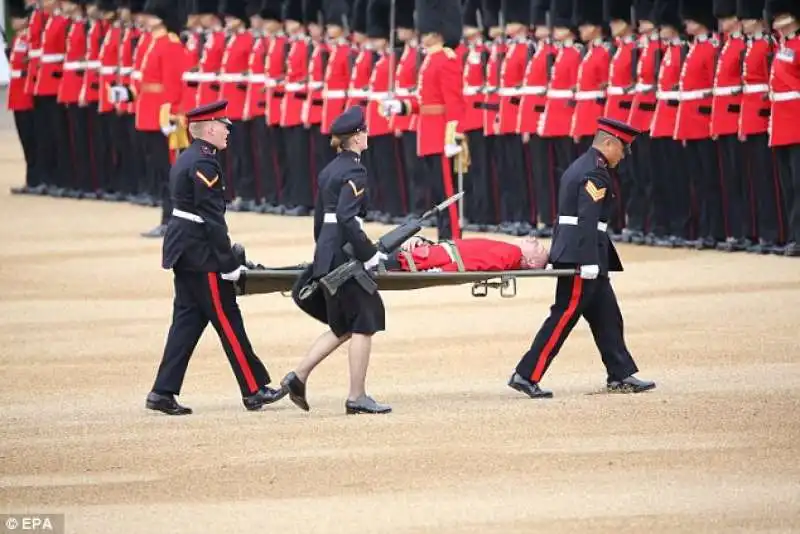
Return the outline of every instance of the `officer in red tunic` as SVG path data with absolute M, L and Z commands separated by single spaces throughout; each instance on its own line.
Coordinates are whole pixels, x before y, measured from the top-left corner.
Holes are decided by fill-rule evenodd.
M 236 140 L 227 151 L 229 186 L 232 190 L 231 195 L 234 199 L 229 208 L 233 211 L 254 211 L 256 207 L 256 185 L 251 152 L 252 141 L 245 120 L 245 113 L 248 85 L 248 71 L 250 55 L 254 47 L 253 33 L 248 30 L 249 20 L 244 1 L 240 0 L 222 1 L 219 12 L 224 16 L 226 28 L 226 42 L 217 79 L 221 86 L 220 93 L 227 102 L 227 116 L 232 123 L 230 130 Z
M 394 99 L 385 101 L 385 112 L 389 114 L 410 113 L 418 115 L 418 144 L 417 151 L 425 180 L 431 189 L 431 203 L 440 202 L 454 193 L 455 185 L 452 158 L 462 151 L 457 134 L 458 124 L 463 115 L 462 65 L 453 49 L 458 45 L 461 36 L 460 5 L 457 0 L 418 0 L 416 4 L 418 27 L 425 49 L 425 58 L 419 72 L 417 99 L 404 102 Z M 438 240 L 460 238 L 461 230 L 457 205 L 451 205 L 446 214 L 440 214 L 437 222 Z
M 24 185 L 20 187 L 14 187 L 11 191 L 16 194 L 40 194 L 44 192 L 45 186 L 39 179 L 36 168 L 36 147 L 37 137 L 35 130 L 34 99 L 32 93 L 25 91 L 25 85 L 29 63 L 30 38 L 29 33 L 28 13 L 22 0 L 16 0 L 8 3 L 8 15 L 15 35 L 9 46 L 8 59 L 10 72 L 7 93 L 7 109 L 13 113 L 15 125 L 23 152 L 26 165 Z
M 611 179 L 608 171 L 622 160 L 638 132 L 627 125 L 611 119 L 601 118 L 593 146 L 572 164 L 561 178 L 559 190 L 559 214 L 549 258 L 554 268 L 575 268 L 578 272 L 572 277 L 558 277 L 555 300 L 550 314 L 535 337 L 529 350 L 519 362 L 508 383 L 510 387 L 533 398 L 550 398 L 553 392 L 541 389 L 540 381 L 581 316 L 588 322 L 607 372 L 607 389 L 613 392 L 635 393 L 653 389 L 656 384 L 632 376 L 639 371 L 624 341 L 622 316 L 608 273 L 622 270 L 622 265 L 607 231 L 609 219 L 614 208 L 611 196 Z
M 551 237 L 556 210 L 557 182 L 558 177 L 555 173 L 555 161 L 552 147 L 549 138 L 540 136 L 537 132 L 539 120 L 546 107 L 546 94 L 557 52 L 547 21 L 547 12 L 550 5 L 549 0 L 534 0 L 532 7 L 532 24 L 536 41 L 535 50 L 527 65 L 525 79 L 521 89 L 522 93 L 518 121 L 518 130 L 522 135 L 522 140 L 527 146 L 537 214 L 541 225 L 534 230 L 534 235 L 541 237 Z
M 652 195 L 654 202 L 653 220 L 656 227 L 665 226 L 664 236 L 655 240 L 655 246 L 670 248 L 685 246 L 693 236 L 691 224 L 692 210 L 689 172 L 682 142 L 673 138 L 680 99 L 679 85 L 683 58 L 688 50 L 688 45 L 680 37 L 683 23 L 679 16 L 678 0 L 657 0 L 654 9 L 653 22 L 658 25 L 664 49 L 656 80 L 656 106 L 650 129 L 653 156 Z
M 272 172 L 264 187 L 265 205 L 263 212 L 281 214 L 285 211 L 283 189 L 286 178 L 286 157 L 284 133 L 280 127 L 281 103 L 284 97 L 283 81 L 286 67 L 286 55 L 289 46 L 288 37 L 283 29 L 282 6 L 281 0 L 267 0 L 262 15 L 267 43 L 265 54 L 265 67 L 266 111 L 265 116 L 269 146 L 268 161 L 271 166 Z
M 718 250 L 733 251 L 742 251 L 751 246 L 755 231 L 753 221 L 754 214 L 751 208 L 750 184 L 745 180 L 741 144 L 738 138 L 738 129 L 742 98 L 742 63 L 746 46 L 744 36 L 741 31 L 741 24 L 736 17 L 736 0 L 714 0 L 714 16 L 718 19 L 723 43 L 718 56 L 714 81 L 711 126 L 711 137 L 716 140 L 719 153 L 720 168 L 722 183 L 723 208 L 727 239 L 717 245 Z
M 753 189 L 756 215 L 756 233 L 759 242 L 753 244 L 747 251 L 761 254 L 778 253 L 783 255 L 786 238 L 786 218 L 781 199 L 779 178 L 774 163 L 773 151 L 769 146 L 768 130 L 770 111 L 769 90 L 770 67 L 776 53 L 776 43 L 763 18 L 764 0 L 745 0 L 738 3 L 737 16 L 742 22 L 747 42 L 742 68 L 743 84 L 738 136 L 743 145 L 744 161 L 743 169 Z
M 491 169 L 489 161 L 488 147 L 483 130 L 483 110 L 480 106 L 484 98 L 482 91 L 485 85 L 486 63 L 490 51 L 479 28 L 478 15 L 484 20 L 479 0 L 468 0 L 465 5 L 462 14 L 464 41 L 467 49 L 463 72 L 464 115 L 459 124 L 460 132 L 466 136 L 470 154 L 470 165 L 468 171 L 464 176 L 465 203 L 465 219 L 469 221 L 463 230 L 470 231 L 482 231 L 495 223 Z
M 506 49 L 501 66 L 497 94 L 499 98 L 499 110 L 493 126 L 495 136 L 492 154 L 497 172 L 500 195 L 499 231 L 511 235 L 528 235 L 533 229 L 536 218 L 535 204 L 532 200 L 532 188 L 529 182 L 522 142 L 517 128 L 522 85 L 529 56 L 529 42 L 527 34 L 530 16 L 530 5 L 526 2 L 503 1 L 501 5 L 504 27 Z
M 770 78 L 770 98 L 772 103 L 769 130 L 769 146 L 774 147 L 778 162 L 785 210 L 788 222 L 787 244 L 783 253 L 787 256 L 800 257 L 800 129 L 797 124 L 800 113 L 800 7 L 796 2 L 789 0 L 768 0 L 767 8 L 772 18 L 772 26 L 780 35 L 779 47 L 773 60 Z
M 632 157 L 635 170 L 636 182 L 630 192 L 628 207 L 629 217 L 634 220 L 643 219 L 648 231 L 643 242 L 653 245 L 657 239 L 668 237 L 666 220 L 663 216 L 659 221 L 655 219 L 653 186 L 655 167 L 652 163 L 656 156 L 653 151 L 650 133 L 653 114 L 656 108 L 656 81 L 659 67 L 663 57 L 663 49 L 658 30 L 654 25 L 653 2 L 649 0 L 635 0 L 634 9 L 639 24 L 638 57 L 633 101 L 628 121 L 631 126 L 642 132 L 636 139 L 636 150 Z
M 691 174 L 696 204 L 699 210 L 697 214 L 698 238 L 693 245 L 699 249 L 715 248 L 717 243 L 724 240 L 726 234 L 722 209 L 722 201 L 717 149 L 710 133 L 710 122 L 712 110 L 712 92 L 716 62 L 719 50 L 719 40 L 712 30 L 717 24 L 713 17 L 712 0 L 682 0 L 680 5 L 681 15 L 692 41 L 682 68 L 680 84 L 680 103 L 673 137 L 685 143 L 688 168 L 692 170 Z

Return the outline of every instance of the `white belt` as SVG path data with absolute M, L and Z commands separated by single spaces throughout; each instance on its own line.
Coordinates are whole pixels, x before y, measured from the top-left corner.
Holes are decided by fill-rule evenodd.
M 470 96 L 477 95 L 480 91 L 481 87 L 479 86 L 464 86 L 463 90 L 462 92 L 464 96 Z
M 42 54 L 40 61 L 45 64 L 61 62 L 64 58 L 64 54 Z
M 22 76 L 22 70 L 11 70 L 10 74 L 10 78 L 15 79 L 21 78 Z
M 341 99 L 347 97 L 347 92 L 344 90 L 323 90 L 323 98 L 334 99 Z
M 130 75 L 133 71 L 133 67 L 129 67 L 131 66 L 127 67 L 120 67 L 119 69 L 119 73 L 122 75 Z
M 800 99 L 800 91 L 787 91 L 789 92 L 771 93 L 770 98 L 773 102 L 789 101 L 792 100 Z
M 579 221 L 577 216 L 559 216 L 558 221 L 559 224 L 568 225 L 572 225 L 577 226 Z M 597 227 L 598 231 L 603 232 L 607 232 L 608 224 L 605 222 L 598 222 Z
M 307 84 L 294 82 L 292 83 L 287 83 L 285 86 L 285 91 L 288 92 L 297 92 L 305 89 Z
M 328 212 L 329 213 L 324 213 L 323 222 L 329 224 L 337 224 L 338 220 L 336 213 Z M 360 217 L 355 217 L 355 220 L 358 222 L 359 226 L 363 228 L 363 219 Z
M 607 94 L 610 95 L 616 96 L 625 95 L 626 93 L 626 89 L 625 87 L 613 86 L 609 86 L 607 89 Z
M 140 80 L 142 79 L 142 75 L 141 71 L 134 70 L 131 75 L 131 79 L 134 80 Z
M 277 81 L 274 79 L 265 77 L 265 81 L 264 79 L 265 86 L 270 88 L 278 86 L 277 85 Z
M 686 101 L 697 100 L 705 98 L 712 94 L 713 90 L 709 89 L 705 89 L 701 90 L 685 91 L 680 91 L 680 101 Z
M 483 92 L 488 94 L 489 93 L 495 91 L 497 88 L 498 87 L 486 85 L 488 86 L 483 87 Z
M 386 92 L 370 92 L 368 98 L 373 101 L 381 101 L 388 98 L 390 93 Z
M 102 63 L 98 60 L 90 60 L 92 61 L 87 61 L 87 68 L 92 69 L 96 69 L 100 68 L 101 64 Z
M 656 96 L 657 100 L 680 100 L 680 91 L 657 91 Z
M 509 97 L 518 96 L 520 93 L 518 88 L 501 88 L 497 91 L 499 96 Z
M 41 57 L 42 53 L 42 49 L 31 49 L 29 52 L 29 58 L 37 58 Z
M 226 83 L 234 83 L 243 82 L 247 81 L 247 75 L 240 73 L 223 73 L 218 76 L 218 81 Z
M 655 87 L 651 84 L 649 84 L 637 83 L 634 88 L 635 92 L 639 92 L 640 93 L 650 91 Z
M 406 88 L 397 88 L 395 92 L 396 96 L 401 97 L 408 97 L 412 95 L 412 93 L 410 89 Z M 466 93 L 466 88 L 464 93 L 465 95 Z
M 211 82 L 215 81 L 217 76 L 216 73 L 210 72 L 197 72 L 196 75 L 196 80 L 199 82 Z
M 554 90 L 552 89 L 547 91 L 546 96 L 553 99 L 571 99 L 573 96 L 573 91 L 569 90 Z
M 742 88 L 741 86 L 729 86 L 727 87 L 717 87 L 712 90 L 714 96 L 731 96 L 737 94 L 741 92 Z
M 358 89 L 353 89 L 349 91 L 349 96 L 352 97 L 360 98 L 364 98 L 369 96 L 369 91 Z
M 248 82 L 255 84 L 262 84 L 266 83 L 266 76 L 263 74 L 250 74 L 248 78 Z
M 84 69 L 87 67 L 87 63 L 80 61 L 71 61 L 63 63 L 63 69 L 66 71 L 72 71 Z
M 743 87 L 743 93 L 746 94 L 759 93 L 768 92 L 769 88 L 768 84 L 753 84 L 747 85 L 746 83 Z
M 103 66 L 99 68 L 99 73 L 102 75 L 111 75 L 115 73 L 116 73 L 117 69 L 116 67 L 108 66 Z
M 195 214 L 191 213 L 175 208 L 172 209 L 172 215 L 179 218 L 200 224 L 204 224 L 204 220 L 199 216 Z
M 318 90 L 323 88 L 324 87 L 324 83 L 322 82 L 316 81 L 314 82 L 309 82 L 309 88 L 312 90 Z
M 187 71 L 182 74 L 182 81 L 187 82 L 192 82 L 197 81 L 197 73 L 195 72 Z
M 604 91 L 596 90 L 598 91 L 579 91 L 575 93 L 575 100 L 578 101 L 592 100 L 605 97 Z
M 533 95 L 537 96 L 539 95 L 543 95 L 547 93 L 547 88 L 544 86 L 524 86 L 520 88 L 520 95 Z

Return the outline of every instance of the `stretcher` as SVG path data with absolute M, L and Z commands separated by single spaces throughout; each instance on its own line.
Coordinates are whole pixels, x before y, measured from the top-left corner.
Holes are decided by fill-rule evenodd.
M 373 274 L 380 291 L 403 291 L 423 289 L 442 286 L 454 286 L 471 284 L 471 293 L 473 297 L 486 297 L 490 289 L 498 289 L 503 298 L 513 298 L 517 292 L 516 279 L 522 278 L 573 276 L 577 273 L 575 269 L 531 269 L 527 270 L 442 272 L 432 272 L 380 271 Z M 295 284 L 308 267 L 308 263 L 292 266 L 276 268 L 260 267 L 245 272 L 237 285 L 238 295 L 246 295 L 280 293 L 289 297 Z

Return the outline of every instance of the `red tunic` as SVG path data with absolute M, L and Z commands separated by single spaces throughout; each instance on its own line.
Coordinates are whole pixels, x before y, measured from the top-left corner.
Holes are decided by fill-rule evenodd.
M 634 37 L 630 36 L 618 41 L 616 51 L 611 61 L 608 79 L 607 98 L 604 116 L 620 121 L 627 122 L 631 110 L 633 98 L 633 91 L 635 82 L 633 58 L 633 51 L 638 47 Z
M 743 84 L 742 107 L 739 119 L 739 135 L 742 136 L 767 133 L 768 128 L 770 109 L 770 103 L 768 97 L 770 69 L 768 56 L 773 52 L 774 43 L 770 35 L 765 34 L 749 38 L 743 64 Z
M 93 103 L 98 101 L 99 97 L 99 87 L 100 51 L 104 36 L 109 26 L 107 22 L 102 20 L 90 22 L 90 28 L 88 33 L 87 56 L 86 68 L 81 93 L 81 100 L 88 103 Z
M 120 55 L 120 65 L 119 74 L 120 84 L 124 86 L 130 87 L 132 83 L 132 76 L 134 69 L 134 59 L 137 43 L 141 41 L 141 31 L 136 26 L 129 26 L 124 29 L 122 40 Z M 123 114 L 133 114 L 133 102 L 122 102 L 116 104 L 118 111 Z
M 652 119 L 650 135 L 654 138 L 673 138 L 680 94 L 678 89 L 681 71 L 681 50 L 684 45 L 681 41 L 677 40 L 666 45 L 664 55 L 660 65 L 656 97 L 657 101 L 656 108 Z
M 568 137 L 570 133 L 572 117 L 574 109 L 571 105 L 573 101 L 574 88 L 577 82 L 578 69 L 581 59 L 581 45 L 569 42 L 558 44 L 558 51 L 554 63 L 551 83 L 546 94 L 547 99 L 544 111 L 537 126 L 537 132 L 540 137 Z
M 196 30 L 189 33 L 185 46 L 188 70 L 182 74 L 183 88 L 183 107 L 187 110 L 191 110 L 197 106 L 197 101 L 199 85 L 198 73 L 202 50 L 201 43 L 202 30 Z
M 253 35 L 250 31 L 242 30 L 229 38 L 223 56 L 220 73 L 218 77 L 221 87 L 221 98 L 228 101 L 226 112 L 229 119 L 239 121 L 244 118 L 248 84 L 248 71 L 250 55 L 254 46 Z
M 547 39 L 538 42 L 535 53 L 528 63 L 521 93 L 521 100 L 518 118 L 518 133 L 536 133 L 540 118 L 546 107 L 546 94 L 550 74 L 549 69 L 557 54 L 556 47 Z
M 266 38 L 260 35 L 254 34 L 254 44 L 248 60 L 248 70 L 247 97 L 245 111 L 245 119 L 250 119 L 254 117 L 264 117 L 266 113 L 266 89 L 265 84 L 266 80 L 265 71 L 265 67 L 267 44 Z
M 663 59 L 664 47 L 656 34 L 652 36 L 643 36 L 639 45 L 640 53 L 637 68 L 637 78 L 634 90 L 635 94 L 628 122 L 633 127 L 644 132 L 650 131 L 653 117 L 657 102 L 656 95 L 656 61 L 659 56 Z
M 160 131 L 160 110 L 163 104 L 170 104 L 170 114 L 177 115 L 185 111 L 181 109 L 182 91 L 182 75 L 185 69 L 185 58 L 184 47 L 177 35 L 170 33 L 151 38 L 144 55 L 141 68 L 141 83 L 135 98 L 135 126 L 138 131 Z
M 288 46 L 288 38 L 284 33 L 279 33 L 269 38 L 269 43 L 266 54 L 266 76 L 265 83 L 267 90 L 267 123 L 272 126 L 277 126 L 280 122 L 282 102 L 284 89 L 283 79 L 285 70 L 285 63 L 286 53 Z
M 459 124 L 459 131 L 466 132 L 481 129 L 483 125 L 483 110 L 478 107 L 483 100 L 482 89 L 484 85 L 485 69 L 483 63 L 483 56 L 487 49 L 484 43 L 480 38 L 470 42 L 463 69 L 464 116 Z
M 286 60 L 286 71 L 284 87 L 284 95 L 281 105 L 280 127 L 294 127 L 302 124 L 302 109 L 304 100 L 297 95 L 307 94 L 308 68 L 308 63 L 310 40 L 303 32 L 290 37 L 290 45 Z
M 498 93 L 498 89 L 500 81 L 500 72 L 503 56 L 506 50 L 505 44 L 500 39 L 495 39 L 490 46 L 490 53 L 489 58 L 486 64 L 486 70 L 483 102 L 486 107 L 483 113 L 483 128 L 485 136 L 495 135 L 496 129 L 495 125 L 499 115 L 499 110 L 500 98 Z
M 26 111 L 33 109 L 33 95 L 25 91 L 25 86 L 27 78 L 27 74 L 25 70 L 28 63 L 29 51 L 28 35 L 26 30 L 15 35 L 12 41 L 10 49 L 9 65 L 10 69 L 10 78 L 7 96 L 7 108 L 12 111 Z
M 322 134 L 329 134 L 332 123 L 343 111 L 346 100 L 347 90 L 350 79 L 350 62 L 351 46 L 343 39 L 335 43 L 330 44 L 330 52 L 325 70 L 321 130 Z
M 719 56 L 714 83 L 711 124 L 711 136 L 737 135 L 742 98 L 742 61 L 746 46 L 744 39 L 741 35 L 728 35 Z
M 348 88 L 348 98 L 345 107 L 349 108 L 353 106 L 366 106 L 369 93 L 369 82 L 373 65 L 373 51 L 371 46 L 364 45 L 358 50 L 351 74 L 351 79 Z
M 416 45 L 412 45 L 407 43 L 404 48 L 403 53 L 399 59 L 395 73 L 395 96 L 402 101 L 412 98 L 417 79 L 417 67 L 418 49 Z M 392 129 L 399 132 L 412 131 L 416 130 L 416 122 L 413 116 L 395 115 L 391 117 L 390 124 Z
M 42 52 L 41 46 L 43 33 L 46 22 L 49 17 L 44 11 L 39 8 L 34 8 L 30 18 L 28 30 L 28 65 L 24 88 L 26 93 L 33 94 L 38 74 L 40 63 L 40 59 Z
M 517 270 L 521 268 L 522 253 L 520 248 L 513 244 L 501 241 L 481 238 L 453 240 L 466 271 L 498 271 Z M 445 272 L 455 272 L 459 270 L 458 264 L 451 255 L 446 245 L 424 245 L 415 248 L 410 252 L 417 270 L 440 269 Z M 401 253 L 398 258 L 403 271 L 410 271 L 407 258 Z
M 322 105 L 324 82 L 324 64 L 328 55 L 328 45 L 324 42 L 318 41 L 314 41 L 311 46 L 313 47 L 309 67 L 309 79 L 307 97 L 303 104 L 302 115 L 302 123 L 307 126 L 320 124 L 322 119 Z
M 198 84 L 197 107 L 219 101 L 221 86 L 217 76 L 221 69 L 223 56 L 226 45 L 226 36 L 224 30 L 216 30 L 208 33 L 202 53 L 197 76 Z
M 610 55 L 608 44 L 600 40 L 588 44 L 588 48 L 578 68 L 576 90 L 574 95 L 575 105 L 571 126 L 570 136 L 574 138 L 593 136 L 596 132 L 598 119 L 603 115 L 605 99 L 605 87 L 608 81 Z
M 528 62 L 528 40 L 523 38 L 508 40 L 508 47 L 501 70 L 501 77 L 498 92 L 500 102 L 499 117 L 496 130 L 498 134 L 515 134 L 517 130 L 521 89 L 524 80 L 526 67 Z
M 72 21 L 67 37 L 66 57 L 63 66 L 63 75 L 56 100 L 60 103 L 69 104 L 78 104 L 86 66 L 85 58 L 87 41 L 86 34 L 86 24 L 84 19 Z
M 99 90 L 98 109 L 98 113 L 109 113 L 115 110 L 114 104 L 109 101 L 109 87 L 118 82 L 118 69 L 122 34 L 122 30 L 119 23 L 114 23 L 110 29 L 106 34 L 101 47 L 99 57 L 100 64 L 99 73 L 99 82 L 100 86 Z
M 707 36 L 697 36 L 691 46 L 682 67 L 680 83 L 680 101 L 674 134 L 676 140 L 693 140 L 710 138 L 710 124 L 712 105 L 712 91 L 718 42 L 716 38 Z
M 800 34 L 796 33 L 782 39 L 780 47 L 773 61 L 770 79 L 770 84 L 772 105 L 769 126 L 769 141 L 771 147 L 800 144 L 800 128 L 797 123 L 800 118 Z
M 35 95 L 56 97 L 63 74 L 63 65 L 66 49 L 66 37 L 69 18 L 59 14 L 50 16 L 45 25 L 42 40 L 42 53 L 39 59 L 40 65 L 34 90 Z
M 369 100 L 366 111 L 366 118 L 367 128 L 370 136 L 376 136 L 385 135 L 391 133 L 390 123 L 387 117 L 381 115 L 381 101 L 388 98 L 390 63 L 390 56 L 387 52 L 382 52 L 375 63 L 370 80 L 370 93 Z

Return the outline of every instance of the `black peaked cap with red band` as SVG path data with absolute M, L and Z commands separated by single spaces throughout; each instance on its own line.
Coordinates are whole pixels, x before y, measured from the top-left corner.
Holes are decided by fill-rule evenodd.
M 598 130 L 603 131 L 617 138 L 626 145 L 630 145 L 637 135 L 641 134 L 642 132 L 623 122 L 608 118 L 603 117 L 603 118 L 598 119 Z
M 219 101 L 198 107 L 186 113 L 187 122 L 218 121 L 229 125 L 233 123 L 227 118 L 226 109 L 228 104 L 228 100 L 219 100 Z

